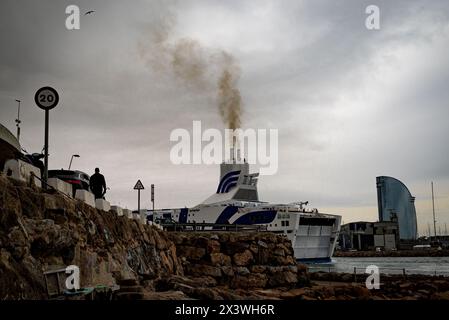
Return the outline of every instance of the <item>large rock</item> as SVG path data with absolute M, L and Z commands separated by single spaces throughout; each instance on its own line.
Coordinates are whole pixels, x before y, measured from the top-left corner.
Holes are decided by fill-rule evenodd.
M 364 286 L 354 286 L 353 289 L 353 295 L 359 298 L 359 299 L 363 299 L 369 297 L 370 295 L 370 290 L 369 290 Z
M 146 300 L 172 300 L 176 301 L 183 300 L 191 300 L 193 299 L 189 297 L 183 292 L 178 290 L 176 291 L 156 292 L 147 292 L 143 295 L 143 299 Z
M 298 281 L 298 279 L 297 274 L 294 273 L 290 271 L 277 271 L 279 272 L 274 272 L 269 276 L 268 281 L 268 285 L 271 287 L 292 287 L 296 285 Z
M 250 250 L 246 250 L 241 253 L 238 253 L 234 254 L 233 258 L 233 262 L 238 266 L 247 266 L 251 264 L 254 260 L 254 259 L 253 255 Z
M 251 288 L 265 288 L 267 284 L 268 278 L 266 274 L 249 274 L 247 275 L 239 275 L 235 276 L 231 283 L 231 287 L 234 288 L 242 288 L 246 289 Z
M 220 252 L 221 247 L 220 242 L 214 239 L 212 239 L 208 241 L 207 246 L 207 251 L 209 254 L 218 253 Z
M 192 277 L 188 278 L 174 275 L 170 276 L 157 279 L 155 285 L 155 289 L 158 291 L 176 290 L 180 290 L 184 292 L 186 290 L 181 290 L 181 287 L 185 289 L 187 288 L 204 287 L 214 287 L 217 285 L 217 281 L 212 277 L 208 276 Z
M 254 265 L 250 267 L 251 271 L 251 272 L 256 273 L 264 273 L 266 270 L 266 266 L 256 265 Z
M 432 299 L 439 300 L 449 300 L 449 291 L 444 291 L 446 292 L 441 292 L 437 293 L 432 296 Z
M 194 264 L 192 265 L 187 265 L 186 268 L 187 273 L 191 275 L 199 277 L 202 276 L 209 276 L 213 277 L 218 278 L 222 276 L 221 268 L 217 267 L 215 267 L 203 264 Z
M 222 274 L 227 277 L 233 277 L 235 273 L 234 274 L 234 269 L 230 266 L 224 266 L 222 267 L 221 268 Z
M 210 256 L 211 264 L 215 266 L 228 266 L 232 265 L 232 262 L 230 257 L 222 253 L 211 253 Z
M 206 250 L 205 248 L 190 246 L 179 246 L 178 249 L 178 256 L 181 257 L 185 257 L 190 260 L 199 260 L 203 258 L 206 254 Z

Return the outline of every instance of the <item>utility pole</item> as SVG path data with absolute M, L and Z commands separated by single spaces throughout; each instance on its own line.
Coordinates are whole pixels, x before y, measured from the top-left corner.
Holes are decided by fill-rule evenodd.
M 15 120 L 17 128 L 17 139 L 20 143 L 20 122 L 21 124 L 20 115 L 20 110 L 21 100 L 16 99 L 15 101 L 18 102 L 18 112 L 17 119 Z
M 154 184 L 151 184 L 151 199 L 152 205 L 153 217 L 154 217 L 155 201 L 155 196 L 154 192 L 155 188 Z
M 433 214 L 434 230 L 434 234 L 435 238 L 437 237 L 436 226 L 435 210 L 434 197 L 434 193 L 433 180 L 431 183 L 432 199 L 432 206 Z

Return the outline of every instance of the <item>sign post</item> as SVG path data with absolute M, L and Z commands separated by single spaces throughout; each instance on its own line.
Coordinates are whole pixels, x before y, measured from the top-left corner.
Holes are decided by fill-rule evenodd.
M 45 133 L 44 140 L 45 138 L 44 151 L 44 175 L 43 179 L 45 183 L 44 186 L 45 190 L 47 188 L 48 176 L 48 151 L 49 129 L 49 111 L 55 107 L 56 107 L 59 101 L 59 94 L 54 88 L 50 87 L 43 87 L 38 89 L 35 95 L 34 99 L 37 106 L 45 111 Z
M 154 208 L 155 210 L 154 201 L 154 184 L 151 184 L 151 199 L 152 205 L 153 217 L 154 215 Z
M 136 182 L 136 183 L 134 187 L 134 190 L 138 190 L 138 213 L 140 216 L 140 191 L 144 189 L 144 187 L 140 179 Z

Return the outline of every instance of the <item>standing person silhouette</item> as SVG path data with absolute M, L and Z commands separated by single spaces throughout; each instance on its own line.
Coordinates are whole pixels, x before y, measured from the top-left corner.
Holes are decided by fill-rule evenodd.
M 101 174 L 99 168 L 95 168 L 95 174 L 93 174 L 90 178 L 90 188 L 93 193 L 95 197 L 95 199 L 103 199 L 106 192 L 106 184 L 104 176 Z

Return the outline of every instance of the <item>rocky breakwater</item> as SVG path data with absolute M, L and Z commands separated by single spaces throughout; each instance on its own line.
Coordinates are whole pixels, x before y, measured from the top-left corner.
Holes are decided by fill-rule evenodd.
M 296 293 L 301 293 L 300 297 L 304 299 L 349 300 L 449 300 L 449 278 L 442 276 L 416 275 L 381 275 L 378 289 L 368 290 L 365 284 L 367 275 L 357 275 L 355 278 L 353 274 L 329 272 L 331 273 L 319 272 L 313 272 L 309 274 L 312 282 L 312 286 Z
M 270 233 L 203 232 L 193 233 L 168 233 L 123 216 L 95 209 L 82 202 L 59 194 L 28 186 L 0 175 L 0 299 L 49 299 L 44 272 L 63 269 L 71 264 L 80 267 L 80 287 L 111 286 L 117 285 L 121 288 L 110 297 L 117 299 L 251 299 L 281 298 L 290 290 L 309 283 L 306 268 L 296 263 L 290 241 L 283 236 Z
M 28 187 L 23 184 L 0 175 L 0 299 L 48 299 L 43 272 L 73 265 L 80 267 L 81 279 L 81 286 L 86 287 L 100 285 L 112 286 L 124 279 L 135 279 L 143 284 L 168 275 L 182 276 L 183 270 L 176 255 L 176 248 L 164 232 L 123 216 L 119 217 L 111 212 L 100 211 L 81 202 L 56 194 L 45 193 L 41 189 Z
M 286 237 L 266 232 L 174 232 L 169 234 L 169 238 L 175 243 L 178 255 L 184 270 L 185 275 L 189 277 L 208 277 L 219 286 L 227 287 L 231 289 L 237 289 L 272 288 L 276 287 L 291 288 L 307 283 L 308 279 L 304 268 L 298 266 L 294 257 L 291 243 Z

